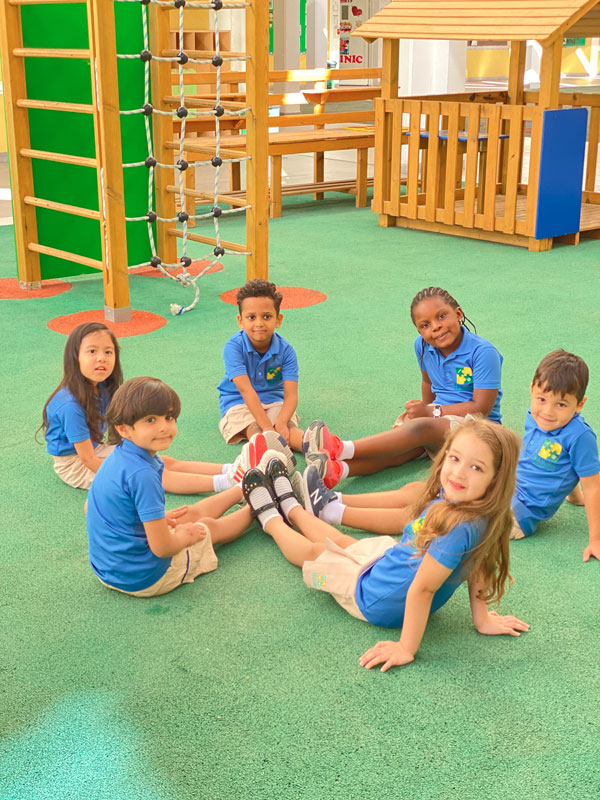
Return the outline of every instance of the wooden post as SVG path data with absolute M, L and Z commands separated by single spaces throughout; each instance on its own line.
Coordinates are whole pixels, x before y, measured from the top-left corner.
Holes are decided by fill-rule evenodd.
M 508 88 L 508 104 L 513 105 L 523 105 L 524 97 L 524 78 L 526 58 L 526 41 L 510 41 L 510 50 Z M 500 158 L 503 192 L 506 193 L 506 186 L 508 163 L 507 164 L 508 145 L 506 140 L 502 140 L 500 144 Z M 523 150 L 522 148 L 519 158 L 518 179 L 520 184 L 522 172 Z M 502 133 L 508 133 L 508 123 L 504 119 Z M 522 140 L 524 136 L 524 124 L 521 131 Z
M 246 246 L 250 253 L 247 257 L 246 272 L 247 280 L 258 278 L 268 279 L 268 34 L 268 0 L 253 0 L 246 10 L 246 51 L 250 58 L 246 63 L 246 82 L 247 102 L 250 109 L 246 114 L 246 152 L 250 159 L 246 164 L 246 196 L 249 207 L 246 213 Z
M 560 76 L 562 49 L 562 35 L 553 42 L 543 47 L 540 72 L 540 85 L 538 106 L 545 109 L 558 108 L 559 104 Z
M 154 4 L 147 5 L 149 30 L 150 50 L 153 54 L 161 56 L 163 51 L 170 48 L 170 27 L 168 7 L 161 7 Z M 160 62 L 151 60 L 151 104 L 158 110 L 172 112 L 172 107 L 164 102 L 164 98 L 172 94 L 172 62 Z M 174 171 L 158 167 L 154 170 L 155 208 L 158 216 L 167 219 L 173 219 L 176 215 L 175 194 L 166 191 L 169 184 L 177 184 Z M 174 163 L 173 152 L 165 146 L 175 139 L 172 114 L 153 114 L 152 121 L 154 157 L 161 163 Z M 156 244 L 158 257 L 164 262 L 172 264 L 177 262 L 177 238 L 168 234 L 169 223 L 156 221 Z
M 36 289 L 41 287 L 41 278 L 39 254 L 28 249 L 28 242 L 37 242 L 37 225 L 35 208 L 24 203 L 25 196 L 34 196 L 32 161 L 20 154 L 21 148 L 31 148 L 28 114 L 27 109 L 18 106 L 16 101 L 27 98 L 24 59 L 12 57 L 13 49 L 23 46 L 20 7 L 1 0 L 0 5 L 0 48 L 2 55 L 5 103 L 8 139 L 8 150 L 11 180 L 19 284 L 22 289 Z
M 382 144 L 379 152 L 375 152 L 375 180 L 381 184 L 375 190 L 382 199 L 383 203 L 390 200 L 390 187 L 392 148 L 401 146 L 401 139 L 397 142 L 392 142 L 392 115 L 387 113 L 384 117 L 384 126 L 383 135 L 380 140 Z M 383 39 L 381 90 L 381 99 L 386 99 L 398 99 L 399 45 L 399 40 L 391 39 Z M 384 227 L 395 226 L 395 217 L 379 213 L 379 225 Z
M 94 117 L 96 156 L 99 165 L 98 174 L 100 219 L 101 226 L 100 231 L 103 259 L 105 318 L 114 322 L 123 322 L 131 319 L 129 291 L 124 194 L 116 49 L 115 12 L 113 0 L 90 0 L 87 5 L 90 47 L 94 55 L 91 61 L 92 98 L 97 111 Z

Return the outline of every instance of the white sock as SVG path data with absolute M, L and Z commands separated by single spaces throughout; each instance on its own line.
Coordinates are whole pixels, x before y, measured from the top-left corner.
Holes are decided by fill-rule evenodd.
M 355 450 L 355 446 L 353 441 L 342 440 L 342 450 L 338 458 L 341 461 L 351 459 L 354 457 Z
M 250 505 L 255 510 L 258 508 L 265 506 L 273 502 L 273 500 L 269 491 L 265 486 L 257 486 L 250 494 Z M 280 518 L 280 515 L 276 508 L 270 508 L 258 515 L 258 520 L 263 529 L 268 521 L 273 518 Z
M 342 524 L 342 519 L 346 506 L 338 499 L 327 504 L 319 516 L 324 521 L 330 524 L 337 525 Z
M 230 488 L 234 485 L 230 479 L 227 474 L 218 474 L 213 476 L 213 490 L 216 492 L 220 492 Z
M 278 497 L 285 493 L 293 491 L 289 478 L 283 476 L 279 476 L 274 480 L 273 484 L 275 492 Z M 292 509 L 300 504 L 295 497 L 291 497 L 279 502 L 281 510 L 287 519 L 289 518 L 289 514 Z
M 338 463 L 341 463 L 342 467 L 342 472 L 340 480 L 341 480 L 349 476 L 349 466 L 345 461 L 341 461 Z
M 221 472 L 222 474 L 226 474 L 228 471 L 233 465 L 232 463 L 228 464 L 223 464 L 222 467 Z

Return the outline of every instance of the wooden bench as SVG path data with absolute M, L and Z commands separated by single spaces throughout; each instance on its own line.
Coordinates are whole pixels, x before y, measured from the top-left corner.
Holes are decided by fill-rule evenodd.
M 292 92 L 272 91 L 269 95 L 270 108 L 310 103 L 313 107 L 313 113 L 279 114 L 268 118 L 268 128 L 286 129 L 292 127 L 296 130 L 268 131 L 268 149 L 270 160 L 270 217 L 280 217 L 282 212 L 282 196 L 312 194 L 318 201 L 328 190 L 356 194 L 356 207 L 364 207 L 367 203 L 367 187 L 373 184 L 373 179 L 367 179 L 368 149 L 374 147 L 373 109 L 330 113 L 326 112 L 326 104 L 372 100 L 380 95 L 380 87 L 348 87 L 326 88 L 327 80 L 378 79 L 381 73 L 379 69 L 349 70 L 321 70 L 269 71 L 269 84 L 301 83 L 299 90 Z M 184 144 L 186 153 L 195 155 L 190 160 L 209 160 L 208 150 L 215 150 L 214 119 L 186 120 L 186 133 L 199 135 L 199 139 L 186 136 Z M 314 178 L 312 182 L 282 186 L 282 156 L 304 153 L 314 155 Z M 357 151 L 356 179 L 325 181 L 325 153 L 347 149 Z M 236 132 L 244 127 L 244 116 L 226 115 L 220 118 L 222 128 L 221 147 L 245 155 L 245 136 Z M 244 72 L 221 72 L 221 87 L 225 90 L 221 95 L 222 104 L 232 108 L 236 103 L 244 104 L 244 94 L 238 90 L 245 79 Z M 231 164 L 231 188 L 221 198 L 231 198 L 233 205 L 241 205 L 245 195 L 241 188 L 240 164 Z M 186 84 L 214 85 L 216 75 L 214 71 L 185 74 Z M 215 98 L 214 92 L 185 97 L 190 106 Z M 198 203 L 210 202 L 210 195 L 194 191 L 194 186 L 188 184 L 186 195 L 196 197 Z M 180 103 L 177 95 L 165 99 L 172 105 Z M 193 178 L 193 169 L 188 174 Z

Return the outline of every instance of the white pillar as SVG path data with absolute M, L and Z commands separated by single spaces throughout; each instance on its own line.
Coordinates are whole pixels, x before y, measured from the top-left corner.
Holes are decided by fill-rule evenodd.
M 466 41 L 429 40 L 400 40 L 399 76 L 399 92 L 400 96 L 462 92 L 465 88 L 466 68 Z
M 327 14 L 327 0 L 307 0 L 306 61 L 306 66 L 308 69 L 315 68 L 325 68 L 327 60 L 327 29 L 328 25 Z

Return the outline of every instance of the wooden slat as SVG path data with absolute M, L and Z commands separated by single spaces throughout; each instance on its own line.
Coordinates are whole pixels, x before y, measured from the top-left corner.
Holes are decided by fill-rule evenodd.
M 14 48 L 11 53 L 17 57 L 37 57 L 52 58 L 75 59 L 90 59 L 91 54 L 89 49 L 65 49 L 43 48 Z
M 214 50 L 185 50 L 186 55 L 190 58 L 199 59 L 211 59 L 215 54 Z M 161 56 L 171 58 L 178 56 L 180 50 L 167 49 L 161 51 Z M 229 58 L 245 58 L 248 54 L 241 51 L 239 52 L 227 51 L 226 56 Z
M 410 133 L 408 145 L 409 152 L 408 157 L 407 192 L 408 203 L 407 214 L 410 218 L 415 219 L 417 215 L 419 179 L 418 170 L 419 164 L 420 142 L 420 129 L 421 101 L 413 101 L 406 104 L 410 110 L 410 124 L 409 129 Z
M 456 104 L 443 104 L 441 109 L 443 114 L 448 116 L 448 138 L 446 146 L 446 168 L 444 192 L 444 222 L 450 225 L 454 224 L 456 179 L 456 169 L 458 145 L 459 119 L 459 106 Z
M 527 209 L 526 213 L 527 235 L 534 236 L 537 216 L 538 189 L 539 187 L 539 175 L 541 151 L 541 144 L 543 121 L 543 109 L 537 109 L 537 117 L 533 119 L 531 131 L 528 181 L 527 190 Z
M 187 234 L 187 238 L 192 241 L 195 241 L 214 246 L 218 243 L 215 237 L 210 237 L 188 231 Z M 247 252 L 247 246 L 237 243 L 228 241 L 221 239 L 220 244 L 224 249 L 236 252 Z M 168 234 L 174 238 L 183 238 L 183 231 L 179 229 L 169 229 Z
M 61 163 L 65 163 L 94 168 L 97 168 L 97 160 L 95 159 L 71 155 L 27 148 L 21 148 L 19 152 L 22 156 L 34 159 L 47 160 Z
M 507 169 L 505 209 L 503 231 L 511 234 L 515 232 L 515 219 L 519 178 L 520 156 L 522 145 L 522 106 L 509 107 L 505 108 L 510 120 L 510 134 L 507 157 L 508 161 Z
M 31 241 L 27 246 L 29 250 L 80 264 L 102 271 L 103 267 L 102 262 L 55 248 L 42 245 Z
M 99 211 L 61 203 L 31 196 L 25 196 L 23 201 L 28 205 L 44 208 L 78 216 L 99 220 L 100 216 Z
M 471 229 L 474 225 L 474 209 L 479 150 L 480 106 L 475 103 L 468 117 L 466 160 L 464 207 L 464 213 L 463 226 Z
M 208 204 L 213 205 L 214 198 L 214 194 L 193 189 L 184 189 L 184 195 L 194 198 L 197 204 Z M 242 207 L 247 204 L 245 199 L 235 198 L 229 193 L 217 194 L 217 202 L 227 204 L 238 207 Z M 166 191 L 179 196 L 179 188 L 173 185 L 166 186 Z
M 391 149 L 391 171 L 388 179 L 389 187 L 389 195 L 384 199 L 390 201 L 391 213 L 397 216 L 400 212 L 401 165 L 402 161 L 402 126 L 404 107 L 403 101 L 393 101 L 391 113 L 391 120 L 388 122 L 391 140 L 395 144 Z
M 186 107 L 191 108 L 214 108 L 215 104 L 215 99 L 205 99 L 186 95 L 185 100 Z M 249 103 L 243 102 L 244 103 L 237 102 L 221 101 L 220 104 L 225 110 L 236 111 L 242 110 L 246 108 Z M 179 95 L 168 95 L 163 97 L 163 102 L 169 105 L 179 106 L 181 99 Z
M 540 70 L 540 86 L 538 104 L 540 108 L 558 108 L 559 102 L 559 92 L 560 74 L 562 50 L 562 40 L 557 41 L 543 48 Z
M 385 132 L 386 121 L 385 106 L 386 101 L 377 98 L 374 102 L 375 124 L 375 151 L 374 174 L 374 189 L 372 203 L 372 212 L 379 214 L 383 214 L 384 191 L 384 165 L 387 153 L 387 144 Z
M 501 128 L 501 117 L 502 107 L 498 105 L 488 108 L 486 114 L 488 118 L 488 142 L 487 149 L 483 220 L 483 228 L 487 231 L 493 231 L 495 226 L 495 216 L 498 164 L 498 157 L 500 141 L 499 137 Z
M 44 101 L 20 98 L 16 101 L 17 107 L 45 110 L 92 114 L 94 113 L 94 109 L 92 105 L 85 104 L 71 103 L 52 101 Z M 83 0 L 77 0 L 77 2 L 83 2 Z
M 434 222 L 436 218 L 439 174 L 439 136 L 440 114 L 440 102 L 428 102 L 423 104 L 423 110 L 429 114 L 427 157 L 427 180 L 425 189 L 426 193 L 425 218 L 427 221 Z
M 600 108 L 592 108 L 590 114 L 587 156 L 585 183 L 585 190 L 592 193 L 595 189 L 595 183 L 598 158 L 598 147 L 600 132 Z
M 86 0 L 8 0 L 8 4 L 17 6 L 30 5 L 41 5 L 62 3 L 69 4 L 73 4 L 75 3 L 82 4 L 86 2 Z

